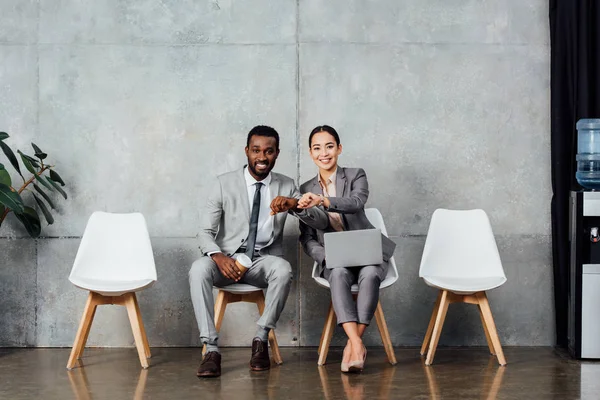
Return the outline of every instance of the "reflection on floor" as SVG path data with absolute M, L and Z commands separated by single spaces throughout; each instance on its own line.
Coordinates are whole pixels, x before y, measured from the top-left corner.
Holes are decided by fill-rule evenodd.
M 248 366 L 250 348 L 223 348 L 223 374 L 220 378 L 200 380 L 194 376 L 199 363 L 200 349 L 176 349 L 154 348 L 149 370 L 141 370 L 135 349 L 88 349 L 78 367 L 68 372 L 64 366 L 69 355 L 69 349 L 0 349 L 0 399 L 76 399 L 80 400 L 103 399 L 173 399 L 196 398 L 221 399 L 414 399 L 600 399 L 600 362 L 581 362 L 572 360 L 562 352 L 547 348 L 526 348 L 506 347 L 505 351 L 508 367 L 499 367 L 495 358 L 488 355 L 486 348 L 439 348 L 434 366 L 426 367 L 416 348 L 396 348 L 398 363 L 395 367 L 388 364 L 383 349 L 370 348 L 365 371 L 360 375 L 347 375 L 340 372 L 341 349 L 331 348 L 327 366 L 318 367 L 316 348 L 282 348 L 283 364 L 265 372 L 250 372 Z

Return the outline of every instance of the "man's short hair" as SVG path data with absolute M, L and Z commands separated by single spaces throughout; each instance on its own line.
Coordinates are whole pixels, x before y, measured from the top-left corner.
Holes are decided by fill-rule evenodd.
M 251 129 L 247 137 L 247 147 L 249 147 L 250 141 L 252 136 L 258 136 L 271 137 L 275 138 L 276 142 L 276 150 L 279 150 L 279 135 L 275 129 L 269 126 L 262 125 L 258 125 Z

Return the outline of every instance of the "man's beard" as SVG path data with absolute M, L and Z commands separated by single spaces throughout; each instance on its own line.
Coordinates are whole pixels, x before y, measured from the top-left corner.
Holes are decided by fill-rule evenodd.
M 248 167 L 252 172 L 254 175 L 259 177 L 264 178 L 268 176 L 272 169 L 272 165 L 271 164 L 267 164 L 267 170 L 266 168 L 265 172 L 261 172 L 257 171 L 252 163 L 248 163 Z

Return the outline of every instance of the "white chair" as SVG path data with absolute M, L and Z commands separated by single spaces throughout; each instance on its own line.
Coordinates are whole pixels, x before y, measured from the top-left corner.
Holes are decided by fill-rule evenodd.
M 102 212 L 94 212 L 89 219 L 78 250 L 69 279 L 74 285 L 90 292 L 87 301 L 67 366 L 71 370 L 83 353 L 97 306 L 105 304 L 122 305 L 126 307 L 131 325 L 140 361 L 143 368 L 148 368 L 148 359 L 151 354 L 135 293 L 152 285 L 157 279 L 156 271 L 151 244 L 145 220 L 141 213 L 117 214 Z
M 319 356 L 318 365 L 325 365 L 329 348 L 336 324 L 336 316 L 331 301 L 329 311 L 322 334 L 318 351 Z M 375 316 L 385 350 L 390 364 L 394 365 L 397 363 L 387 325 L 381 305 L 379 301 L 375 312 Z M 389 266 L 386 278 L 380 283 L 380 290 L 389 287 L 398 280 L 398 273 L 395 261 L 392 256 L 389 261 Z M 366 215 L 372 225 L 379 229 L 387 236 L 387 233 L 381 213 L 375 208 L 365 209 Z M 330 287 L 329 282 L 324 278 L 318 275 L 318 264 L 315 262 L 313 266 L 312 277 L 319 286 L 329 289 Z M 356 299 L 358 292 L 358 285 L 354 284 L 351 288 L 352 293 Z
M 506 279 L 490 223 L 486 213 L 481 209 L 459 211 L 455 210 L 437 209 L 433 214 L 429 228 L 418 275 L 430 286 L 439 289 L 439 292 L 420 353 L 424 356 L 425 350 L 429 347 L 425 364 L 431 365 L 433 360 L 449 304 L 459 302 L 478 305 L 483 326 L 489 349 L 492 355 L 496 355 L 500 365 L 506 365 L 500 342 L 487 297 L 486 292 L 505 283 Z
M 248 302 L 256 304 L 260 315 L 262 315 L 265 307 L 265 298 L 263 289 L 249 284 L 239 283 L 235 283 L 222 288 L 214 287 L 219 290 L 215 304 L 215 327 L 217 332 L 219 332 L 222 324 L 227 305 L 238 302 Z M 274 330 L 270 330 L 269 335 L 269 344 L 271 348 L 273 361 L 279 365 L 283 363 Z M 204 345 L 202 352 L 204 354 L 206 350 L 206 345 Z

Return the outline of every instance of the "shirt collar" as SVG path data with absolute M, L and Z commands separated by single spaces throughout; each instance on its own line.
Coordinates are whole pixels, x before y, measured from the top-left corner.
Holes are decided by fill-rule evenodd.
M 261 181 L 257 181 L 250 173 L 247 166 L 244 169 L 244 177 L 248 188 L 249 187 L 250 187 L 258 182 L 262 183 L 266 186 L 268 187 L 271 181 L 272 176 L 270 172 L 267 177 Z
M 334 183 L 335 185 L 337 172 L 337 166 L 335 170 L 329 178 L 328 180 L 332 183 Z M 323 185 L 323 181 L 322 183 L 320 172 L 318 175 L 318 182 L 322 185 Z M 328 182 L 324 185 L 327 185 L 329 182 Z

